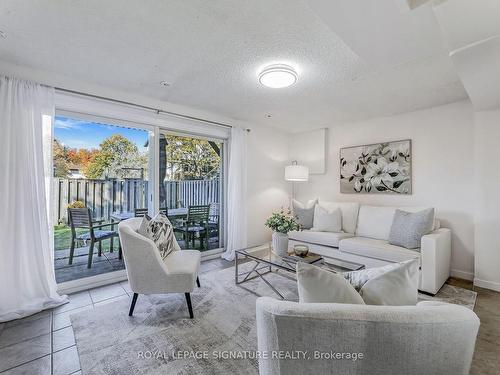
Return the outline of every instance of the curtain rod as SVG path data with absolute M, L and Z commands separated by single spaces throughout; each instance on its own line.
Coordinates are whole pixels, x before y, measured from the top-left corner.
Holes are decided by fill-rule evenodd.
M 162 113 L 176 117 L 210 124 L 212 125 L 229 128 L 233 128 L 233 126 L 227 124 L 209 120 L 187 115 L 177 113 L 160 109 L 126 101 L 114 99 L 92 94 L 77 91 L 58 87 L 54 88 L 59 91 L 93 98 L 103 100 L 109 101 L 125 105 L 127 105 L 156 112 L 158 114 Z M 250 132 L 250 129 L 244 129 L 248 132 Z

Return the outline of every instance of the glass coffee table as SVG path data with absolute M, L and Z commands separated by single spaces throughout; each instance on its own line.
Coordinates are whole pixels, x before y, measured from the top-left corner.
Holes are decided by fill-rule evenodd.
M 363 269 L 364 265 L 331 257 L 325 257 L 310 252 L 306 257 L 301 257 L 294 255 L 291 248 L 288 256 L 278 256 L 272 250 L 271 243 L 265 245 L 249 247 L 235 251 L 235 284 L 241 284 L 247 281 L 257 278 L 262 279 L 280 298 L 285 299 L 283 295 L 265 278 L 265 275 L 280 270 L 295 274 L 297 261 L 315 265 L 332 272 L 344 272 Z M 251 269 L 241 272 L 240 266 L 243 262 L 248 263 L 249 261 L 254 263 Z

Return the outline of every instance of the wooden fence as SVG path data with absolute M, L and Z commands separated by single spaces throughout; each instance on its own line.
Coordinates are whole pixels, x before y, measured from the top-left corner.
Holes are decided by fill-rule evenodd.
M 55 183 L 54 212 L 54 221 L 63 224 L 67 223 L 67 205 L 72 202 L 78 200 L 82 201 L 87 207 L 91 208 L 94 218 L 102 218 L 109 220 L 112 212 L 132 212 L 137 208 L 147 208 L 148 181 L 139 179 L 126 179 L 122 180 L 112 179 L 105 180 L 85 179 L 62 179 L 56 178 Z M 190 205 L 215 204 L 220 203 L 220 188 L 219 179 L 208 180 L 167 181 L 163 183 L 163 191 L 159 195 L 164 198 L 165 203 L 161 203 L 162 208 L 165 204 L 169 208 L 186 207 Z

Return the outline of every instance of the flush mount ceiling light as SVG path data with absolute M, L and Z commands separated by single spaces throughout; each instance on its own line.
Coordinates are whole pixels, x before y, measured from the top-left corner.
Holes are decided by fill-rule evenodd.
M 265 68 L 259 75 L 259 82 L 263 85 L 270 88 L 281 88 L 288 87 L 296 83 L 298 76 L 294 69 L 287 65 L 272 65 Z

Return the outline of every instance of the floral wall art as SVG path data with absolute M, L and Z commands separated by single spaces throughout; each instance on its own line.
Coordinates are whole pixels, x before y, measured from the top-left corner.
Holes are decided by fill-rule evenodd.
M 340 189 L 341 193 L 397 194 L 411 194 L 411 140 L 398 141 L 353 147 L 342 148 L 340 152 Z

